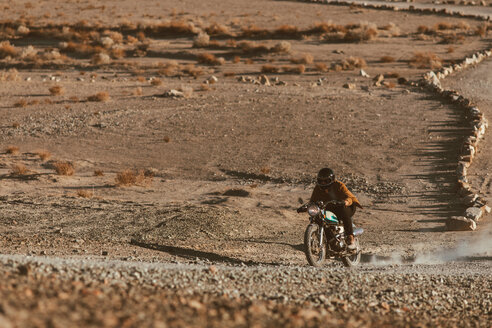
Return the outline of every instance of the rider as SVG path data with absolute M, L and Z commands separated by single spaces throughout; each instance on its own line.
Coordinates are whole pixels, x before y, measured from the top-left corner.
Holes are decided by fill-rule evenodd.
M 330 201 L 338 201 L 338 205 L 328 204 L 325 209 L 334 213 L 338 218 L 342 220 L 347 237 L 346 241 L 349 249 L 356 249 L 353 232 L 353 222 L 352 217 L 355 213 L 357 207 L 363 208 L 357 199 L 341 181 L 336 180 L 333 170 L 329 168 L 323 168 L 318 172 L 316 185 L 312 193 L 310 201 L 313 202 L 321 201 L 325 204 Z

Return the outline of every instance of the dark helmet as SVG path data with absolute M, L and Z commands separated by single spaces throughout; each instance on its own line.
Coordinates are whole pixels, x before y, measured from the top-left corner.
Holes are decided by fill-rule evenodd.
M 323 187 L 327 187 L 331 185 L 335 180 L 335 176 L 333 170 L 329 168 L 323 168 L 318 172 L 317 179 L 317 185 L 323 188 Z

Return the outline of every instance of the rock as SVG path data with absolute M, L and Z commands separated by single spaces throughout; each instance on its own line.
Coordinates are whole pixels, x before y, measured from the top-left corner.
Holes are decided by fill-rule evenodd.
M 216 266 L 212 265 L 209 267 L 209 269 L 210 273 L 214 274 L 218 272 L 216 271 L 218 271 Z
M 471 219 L 476 222 L 478 222 L 482 216 L 483 212 L 482 212 L 481 208 L 477 207 L 470 207 L 466 209 L 465 213 L 465 217 L 469 219 Z
M 343 87 L 348 89 L 351 90 L 355 89 L 356 87 L 357 86 L 353 83 L 347 83 L 343 85 Z
M 488 214 L 492 213 L 491 212 L 491 208 L 489 206 L 485 205 L 483 207 L 483 211 Z
M 212 75 L 212 76 L 207 79 L 207 82 L 211 84 L 213 84 L 217 82 L 218 82 L 218 78 Z
M 449 231 L 472 231 L 476 229 L 476 225 L 475 221 L 472 220 L 465 217 L 457 216 L 449 218 L 446 221 L 446 229 Z
M 166 91 L 166 92 L 162 94 L 162 98 L 163 97 L 181 98 L 184 97 L 184 93 L 174 89 L 170 89 L 172 90 Z
M 384 75 L 382 74 L 377 74 L 373 79 L 373 80 L 375 83 L 375 84 L 377 83 L 381 83 L 384 79 Z
M 398 78 L 397 82 L 399 83 L 397 84 L 403 85 L 408 83 L 408 79 L 404 78 L 405 77 L 401 77 L 399 78 Z
M 270 86 L 271 84 L 268 77 L 265 75 L 261 75 L 259 78 L 260 83 L 263 85 Z
M 370 76 L 370 75 L 366 73 L 362 68 L 360 71 L 361 72 L 359 72 L 362 77 L 365 77 L 369 78 Z
M 108 251 L 103 250 L 102 253 L 101 251 L 102 256 L 107 256 L 108 255 Z

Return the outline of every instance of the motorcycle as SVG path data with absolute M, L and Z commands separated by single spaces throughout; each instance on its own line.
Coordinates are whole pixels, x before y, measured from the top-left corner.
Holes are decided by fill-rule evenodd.
M 334 213 L 325 209 L 327 205 L 343 206 L 343 202 L 335 201 L 331 201 L 323 205 L 323 202 L 309 203 L 302 205 L 297 212 L 307 212 L 309 215 L 310 223 L 307 227 L 304 236 L 305 255 L 309 264 L 315 267 L 319 267 L 325 258 L 336 259 L 341 259 L 344 265 L 348 267 L 356 266 L 360 263 L 361 253 L 358 237 L 363 233 L 363 228 L 354 227 L 355 250 L 348 249 L 346 242 L 346 236 L 343 224 Z

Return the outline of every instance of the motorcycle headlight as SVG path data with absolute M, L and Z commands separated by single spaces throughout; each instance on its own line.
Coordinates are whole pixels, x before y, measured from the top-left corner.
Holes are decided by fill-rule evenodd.
M 315 216 L 319 214 L 320 208 L 318 206 L 313 204 L 314 205 L 310 205 L 307 210 L 309 215 L 311 216 Z

